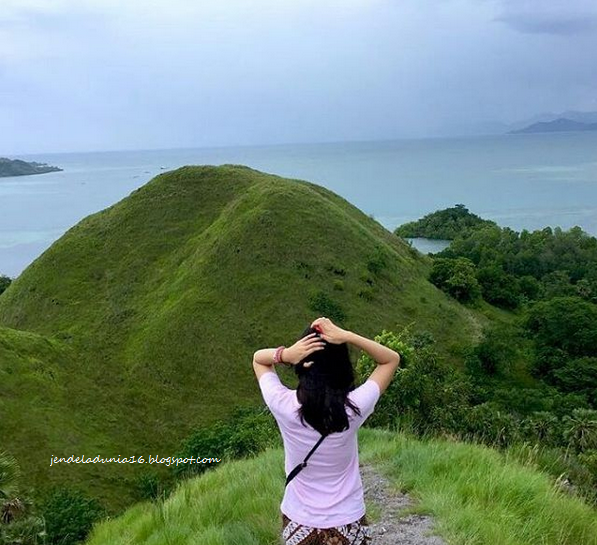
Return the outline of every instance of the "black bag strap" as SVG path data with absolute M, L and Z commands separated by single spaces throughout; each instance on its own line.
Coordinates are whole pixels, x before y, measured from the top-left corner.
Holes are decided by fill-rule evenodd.
M 302 462 L 295 467 L 286 478 L 286 487 L 292 479 L 307 465 L 307 461 L 319 446 L 323 440 L 327 435 L 322 435 L 317 442 L 310 451 Z

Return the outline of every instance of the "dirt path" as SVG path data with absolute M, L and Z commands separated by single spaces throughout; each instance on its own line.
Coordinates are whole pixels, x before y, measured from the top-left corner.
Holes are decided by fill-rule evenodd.
M 390 481 L 369 464 L 362 464 L 360 468 L 365 496 L 366 500 L 376 504 L 381 514 L 379 522 L 372 523 L 373 545 L 447 545 L 441 537 L 430 535 L 432 531 L 433 521 L 432 517 L 413 514 L 401 516 L 400 511 L 414 503 L 407 495 L 394 492 L 391 488 Z

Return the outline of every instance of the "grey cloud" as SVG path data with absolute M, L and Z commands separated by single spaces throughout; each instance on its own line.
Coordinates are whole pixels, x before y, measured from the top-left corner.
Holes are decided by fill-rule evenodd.
M 141 0 L 133 0 L 117 6 L 117 0 L 58 0 L 61 9 L 20 9 L 20 2 L 37 7 L 35 0 L 0 0 L 17 6 L 10 12 L 0 12 L 0 154 L 87 150 L 381 139 L 458 134 L 463 123 L 474 124 L 489 120 L 508 122 L 530 117 L 539 111 L 594 110 L 596 82 L 593 69 L 597 47 L 597 34 L 590 33 L 597 20 L 596 0 L 515 0 L 401 0 L 297 0 L 285 3 L 274 0 L 202 0 L 159 0 L 151 13 Z M 562 40 L 562 36 L 576 33 L 584 38 Z
M 590 16 L 561 18 L 547 17 L 540 15 L 524 14 L 526 15 L 509 15 L 496 18 L 496 20 L 506 24 L 515 30 L 523 33 L 538 34 L 572 35 L 577 34 L 591 33 L 597 30 L 597 16 Z
M 501 13 L 494 20 L 505 24 L 513 29 L 522 33 L 562 35 L 589 34 L 597 31 L 597 4 L 592 0 L 499 0 L 498 6 Z

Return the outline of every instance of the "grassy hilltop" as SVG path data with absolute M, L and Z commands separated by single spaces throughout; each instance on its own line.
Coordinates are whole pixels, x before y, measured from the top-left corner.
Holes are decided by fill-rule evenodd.
M 408 491 L 418 502 L 410 511 L 433 514 L 437 527 L 433 529 L 451 544 L 476 545 L 513 545 L 526 544 L 561 545 L 597 545 L 597 519 L 595 509 L 558 489 L 547 475 L 537 469 L 531 450 L 519 459 L 483 446 L 437 439 L 418 440 L 404 434 L 363 428 L 359 432 L 360 463 L 381 467 L 398 491 Z M 217 545 L 228 544 L 247 545 L 279 543 L 280 520 L 279 507 L 284 488 L 283 453 L 281 448 L 271 448 L 256 457 L 224 464 L 199 477 L 182 482 L 172 495 L 164 500 L 138 503 L 119 517 L 97 525 L 86 542 L 90 545 L 135 545 L 158 543 Z M 388 522 L 378 518 L 379 506 L 367 502 L 367 514 L 371 523 Z M 394 512 L 396 520 L 404 513 Z
M 441 351 L 459 363 L 459 346 L 477 335 L 485 317 L 455 302 L 426 280 L 431 262 L 338 195 L 313 183 L 282 178 L 239 166 L 187 166 L 159 175 L 118 203 L 80 221 L 30 265 L 0 297 L 0 435 L 3 447 L 18 459 L 28 483 L 37 487 L 54 482 L 74 482 L 116 507 L 129 503 L 128 489 L 137 467 L 93 464 L 49 467 L 50 455 L 123 456 L 157 454 L 168 456 L 193 429 L 229 415 L 235 405 L 257 403 L 260 398 L 250 362 L 254 349 L 291 343 L 316 315 L 335 317 L 345 326 L 367 336 L 409 324 L 433 334 Z

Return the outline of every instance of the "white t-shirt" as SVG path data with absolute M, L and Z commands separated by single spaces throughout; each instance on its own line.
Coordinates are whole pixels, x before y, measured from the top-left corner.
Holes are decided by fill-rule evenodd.
M 370 379 L 348 394 L 349 399 L 362 411 L 360 417 L 346 406 L 349 422 L 349 429 L 331 434 L 325 438 L 309 459 L 306 467 L 301 470 L 287 486 L 280 508 L 283 513 L 297 523 L 319 528 L 328 528 L 355 522 L 366 513 L 359 467 L 357 436 L 358 429 L 373 411 L 380 394 L 380 389 L 376 382 Z M 285 453 L 285 470 L 287 475 L 302 461 L 322 435 L 305 421 L 305 426 L 301 422 L 296 410 L 300 407 L 295 390 L 287 388 L 275 372 L 265 372 L 260 378 L 259 384 L 264 400 L 277 422 L 282 436 Z

